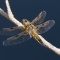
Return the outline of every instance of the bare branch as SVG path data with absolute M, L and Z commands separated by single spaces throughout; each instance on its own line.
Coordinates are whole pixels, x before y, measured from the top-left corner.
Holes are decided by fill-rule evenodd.
M 5 0 L 6 6 L 7 7 L 7 11 L 10 21 L 11 21 L 18 26 L 23 26 L 23 24 L 18 21 L 14 16 L 11 10 L 8 0 Z
M 6 0 L 5 3 L 6 3 L 7 11 L 9 18 L 14 18 L 14 16 L 11 10 L 8 0 Z
M 7 13 L 0 8 L 0 14 L 6 18 L 9 19 Z
M 60 55 L 60 48 L 58 48 L 54 46 L 43 38 L 40 34 L 39 36 L 41 40 L 42 40 L 43 44 L 44 47 L 48 48 L 57 54 Z

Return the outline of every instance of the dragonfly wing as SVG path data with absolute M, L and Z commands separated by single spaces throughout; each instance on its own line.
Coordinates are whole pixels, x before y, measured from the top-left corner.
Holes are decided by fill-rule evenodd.
M 9 38 L 6 39 L 8 40 L 3 41 L 3 45 L 6 46 L 18 44 L 23 42 L 31 38 L 32 37 L 28 34 L 26 34 L 23 32 L 21 33 L 20 33 L 16 35 Z
M 38 25 L 44 21 L 46 14 L 46 12 L 44 11 L 42 11 L 31 23 L 35 25 Z
M 44 22 L 44 23 L 37 26 L 36 25 L 36 29 L 39 35 L 40 34 L 47 32 L 54 24 L 56 22 L 54 20 L 50 20 L 46 22 Z
M 19 31 L 18 27 L 12 27 L 10 28 L 4 28 L 0 29 L 0 35 L 14 35 L 20 33 L 20 29 Z

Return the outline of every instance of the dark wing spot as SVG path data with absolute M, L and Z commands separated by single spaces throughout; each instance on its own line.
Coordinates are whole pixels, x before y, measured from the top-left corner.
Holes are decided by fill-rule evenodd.
M 9 29 L 13 29 L 13 27 L 12 27 Z
M 19 35 L 18 34 L 14 37 L 18 37 Z

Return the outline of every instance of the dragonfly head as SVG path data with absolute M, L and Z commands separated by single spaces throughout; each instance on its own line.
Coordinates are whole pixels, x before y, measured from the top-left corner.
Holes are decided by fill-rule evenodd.
M 27 19 L 23 19 L 22 22 L 24 26 L 26 26 L 30 24 L 30 23 Z

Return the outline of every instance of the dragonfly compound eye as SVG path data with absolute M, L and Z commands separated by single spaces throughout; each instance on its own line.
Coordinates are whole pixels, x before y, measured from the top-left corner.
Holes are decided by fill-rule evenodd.
M 24 21 L 27 22 L 27 20 Z

